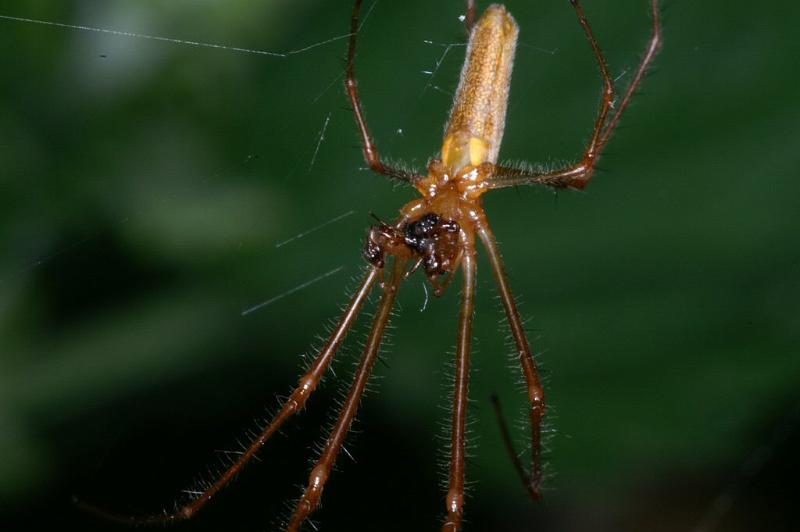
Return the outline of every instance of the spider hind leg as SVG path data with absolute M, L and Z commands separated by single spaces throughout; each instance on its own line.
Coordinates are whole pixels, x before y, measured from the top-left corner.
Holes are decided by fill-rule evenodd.
M 355 0 L 351 17 L 351 28 L 345 76 L 345 87 L 351 102 L 355 118 L 359 129 L 364 157 L 371 170 L 379 174 L 407 183 L 413 183 L 421 178 L 416 174 L 386 163 L 381 157 L 369 130 L 361 104 L 355 72 L 355 58 L 357 39 L 359 28 L 359 17 L 362 0 Z
M 548 172 L 530 170 L 528 165 L 520 168 L 498 166 L 495 175 L 488 183 L 489 188 L 496 189 L 522 185 L 543 185 L 559 189 L 566 188 L 581 190 L 588 185 L 597 167 L 597 163 L 618 125 L 623 114 L 629 105 L 660 48 L 662 42 L 660 17 L 658 0 L 650 0 L 652 12 L 652 28 L 650 38 L 634 75 L 619 103 L 616 102 L 616 94 L 613 81 L 610 75 L 605 58 L 602 52 L 580 4 L 577 0 L 571 0 L 581 26 L 590 44 L 600 71 L 603 84 L 603 93 L 599 110 L 589 142 L 585 148 L 581 160 L 575 164 Z

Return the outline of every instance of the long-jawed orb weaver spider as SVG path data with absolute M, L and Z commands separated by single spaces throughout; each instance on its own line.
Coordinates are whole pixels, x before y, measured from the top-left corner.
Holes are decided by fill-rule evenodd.
M 545 410 L 544 394 L 534 358 L 510 289 L 499 250 L 481 203 L 482 195 L 490 190 L 523 185 L 542 185 L 559 189 L 583 189 L 591 180 L 598 160 L 661 45 L 658 0 L 650 0 L 652 12 L 652 35 L 632 79 L 619 104 L 606 62 L 578 0 L 570 0 L 598 64 L 603 83 L 600 109 L 588 144 L 579 163 L 553 171 L 537 172 L 524 165 L 512 168 L 496 164 L 502 137 L 518 30 L 516 22 L 503 5 L 491 4 L 476 22 L 475 0 L 467 0 L 465 22 L 469 37 L 465 61 L 439 156 L 429 160 L 427 175 L 420 175 L 385 164 L 370 134 L 360 102 L 355 72 L 355 58 L 361 0 L 354 1 L 344 82 L 360 133 L 364 156 L 372 171 L 414 186 L 423 196 L 406 204 L 394 224 L 379 223 L 371 227 L 363 255 L 371 266 L 324 346 L 275 416 L 246 450 L 214 483 L 174 513 L 141 517 L 120 515 L 80 502 L 79 506 L 112 520 L 134 524 L 152 524 L 190 519 L 225 487 L 290 417 L 302 410 L 358 316 L 371 290 L 379 284 L 382 295 L 351 387 L 317 461 L 311 470 L 308 484 L 285 528 L 296 532 L 320 503 L 322 492 L 353 421 L 379 351 L 385 329 L 402 281 L 422 267 L 437 296 L 443 293 L 461 268 L 463 285 L 457 337 L 448 488 L 443 532 L 461 531 L 464 501 L 466 423 L 472 329 L 476 283 L 476 240 L 483 242 L 512 333 L 528 392 L 532 455 L 529 472 L 514 455 L 504 424 L 500 423 L 516 468 L 533 500 L 541 497 L 541 425 Z

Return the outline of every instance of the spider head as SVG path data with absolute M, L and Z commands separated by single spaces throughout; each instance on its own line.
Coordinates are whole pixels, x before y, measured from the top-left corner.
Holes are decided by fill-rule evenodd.
M 363 253 L 364 258 L 375 267 L 384 268 L 387 254 L 408 259 L 416 259 L 430 278 L 449 273 L 455 270 L 461 251 L 459 239 L 460 225 L 455 221 L 444 217 L 434 212 L 427 212 L 399 227 L 391 226 L 382 222 L 371 227 Z

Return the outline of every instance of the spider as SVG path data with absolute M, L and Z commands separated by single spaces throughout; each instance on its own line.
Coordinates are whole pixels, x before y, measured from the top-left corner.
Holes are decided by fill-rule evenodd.
M 619 102 L 605 59 L 578 0 L 570 0 L 598 64 L 603 86 L 600 108 L 591 135 L 580 161 L 568 167 L 542 173 L 524 165 L 509 167 L 496 164 L 503 134 L 518 26 L 506 7 L 494 3 L 476 20 L 475 0 L 466 0 L 465 24 L 469 35 L 465 61 L 439 155 L 430 159 L 425 176 L 389 165 L 382 158 L 371 135 L 361 106 L 355 72 L 356 48 L 362 0 L 353 1 L 345 78 L 345 86 L 360 134 L 364 157 L 371 171 L 413 186 L 422 196 L 403 206 L 395 223 L 378 222 L 370 228 L 363 255 L 369 265 L 364 278 L 323 347 L 270 423 L 231 466 L 202 493 L 173 513 L 143 517 L 119 515 L 79 501 L 80 506 L 109 519 L 134 524 L 148 524 L 188 520 L 219 493 L 288 419 L 301 410 L 323 377 L 373 289 L 378 288 L 382 294 L 353 381 L 319 457 L 310 472 L 308 484 L 285 527 L 288 532 L 296 532 L 319 505 L 324 488 L 353 421 L 379 351 L 385 329 L 402 281 L 421 268 L 437 296 L 441 296 L 461 269 L 462 289 L 457 335 L 448 484 L 443 532 L 461 531 L 464 505 L 466 423 L 477 265 L 477 240 L 485 247 L 516 348 L 527 388 L 531 445 L 530 469 L 524 468 L 513 452 L 505 425 L 501 422 L 504 439 L 514 458 L 514 465 L 532 499 L 540 499 L 542 478 L 540 442 L 545 399 L 535 360 L 513 297 L 498 247 L 482 205 L 482 195 L 491 190 L 524 185 L 542 185 L 558 189 L 582 189 L 590 182 L 599 159 L 661 45 L 658 0 L 650 0 L 652 12 L 652 35 L 631 81 Z

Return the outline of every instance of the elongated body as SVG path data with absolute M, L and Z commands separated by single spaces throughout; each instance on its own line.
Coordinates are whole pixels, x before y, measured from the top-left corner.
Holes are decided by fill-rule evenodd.
M 500 427 L 520 478 L 533 499 L 540 497 L 541 473 L 541 423 L 545 410 L 544 395 L 534 359 L 509 285 L 498 247 L 483 209 L 481 196 L 489 190 L 521 185 L 544 185 L 557 188 L 584 188 L 591 178 L 596 164 L 661 43 L 657 0 L 650 0 L 653 11 L 653 32 L 643 57 L 621 101 L 615 104 L 616 94 L 603 55 L 577 0 L 571 1 L 600 68 L 604 92 L 591 137 L 578 163 L 546 173 L 529 172 L 526 166 L 506 168 L 497 164 L 505 123 L 510 82 L 519 27 L 504 6 L 491 4 L 476 23 L 474 0 L 467 0 L 466 24 L 470 32 L 467 55 L 439 155 L 429 161 L 426 175 L 419 175 L 384 164 L 368 129 L 359 97 L 355 73 L 355 56 L 361 0 L 354 0 L 345 83 L 359 130 L 365 159 L 373 171 L 414 186 L 422 196 L 402 207 L 398 221 L 372 226 L 363 254 L 371 266 L 331 335 L 276 415 L 234 464 L 201 493 L 172 513 L 141 517 L 124 516 L 82 503 L 82 507 L 113 520 L 136 524 L 149 524 L 189 519 L 210 501 L 245 465 L 286 421 L 305 407 L 358 316 L 370 292 L 378 285 L 383 293 L 349 392 L 309 477 L 308 483 L 285 527 L 288 532 L 298 531 L 320 502 L 323 491 L 356 413 L 375 361 L 402 281 L 421 266 L 439 296 L 462 270 L 462 286 L 455 361 L 448 491 L 445 498 L 446 518 L 441 531 L 456 532 L 462 529 L 464 499 L 466 426 L 473 319 L 477 272 L 477 239 L 485 248 L 514 342 L 530 405 L 531 465 L 528 471 L 517 457 L 504 422 Z M 378 475 L 374 490 L 391 481 L 391 466 Z M 355 527 L 380 530 L 380 522 Z
M 441 152 L 441 160 L 449 168 L 458 169 L 467 165 L 477 166 L 485 162 L 496 163 L 504 130 L 509 90 L 519 27 L 504 6 L 495 4 L 488 7 L 484 14 L 472 30 L 453 106 L 450 115 Z
M 501 422 L 503 435 L 520 477 L 533 500 L 541 495 L 541 423 L 545 410 L 544 395 L 537 369 L 507 278 L 499 251 L 482 206 L 481 197 L 487 190 L 525 184 L 535 184 L 561 188 L 584 188 L 591 178 L 598 158 L 660 46 L 661 39 L 657 0 L 650 0 L 653 13 L 653 32 L 646 51 L 622 100 L 610 116 L 616 95 L 603 55 L 577 0 L 571 1 L 599 65 L 603 80 L 604 93 L 592 135 L 580 161 L 565 168 L 546 173 L 538 173 L 498 166 L 497 161 L 504 130 L 513 63 L 519 29 L 514 19 L 503 5 L 489 6 L 475 24 L 474 0 L 467 0 L 466 21 L 470 34 L 465 61 L 439 156 L 430 160 L 427 175 L 418 175 L 389 166 L 383 162 L 367 127 L 359 97 L 355 74 L 355 46 L 361 0 L 354 0 L 346 84 L 361 136 L 365 159 L 374 172 L 415 185 L 422 197 L 407 204 L 400 210 L 400 218 L 392 225 L 381 223 L 371 228 L 363 256 L 381 273 L 389 256 L 397 262 L 413 264 L 411 271 L 423 267 L 437 295 L 441 295 L 453 279 L 459 267 L 463 272 L 460 314 L 457 337 L 453 399 L 450 467 L 443 532 L 458 532 L 462 527 L 464 498 L 466 421 L 472 327 L 477 270 L 476 235 L 486 250 L 515 344 L 530 403 L 531 467 L 527 471 L 517 457 L 505 424 Z M 308 488 L 298 504 L 289 530 L 295 530 L 318 504 L 320 479 L 312 472 Z M 329 442 L 344 428 L 337 423 Z M 343 414 L 359 401 L 345 403 Z M 394 282 L 387 285 L 394 291 Z

